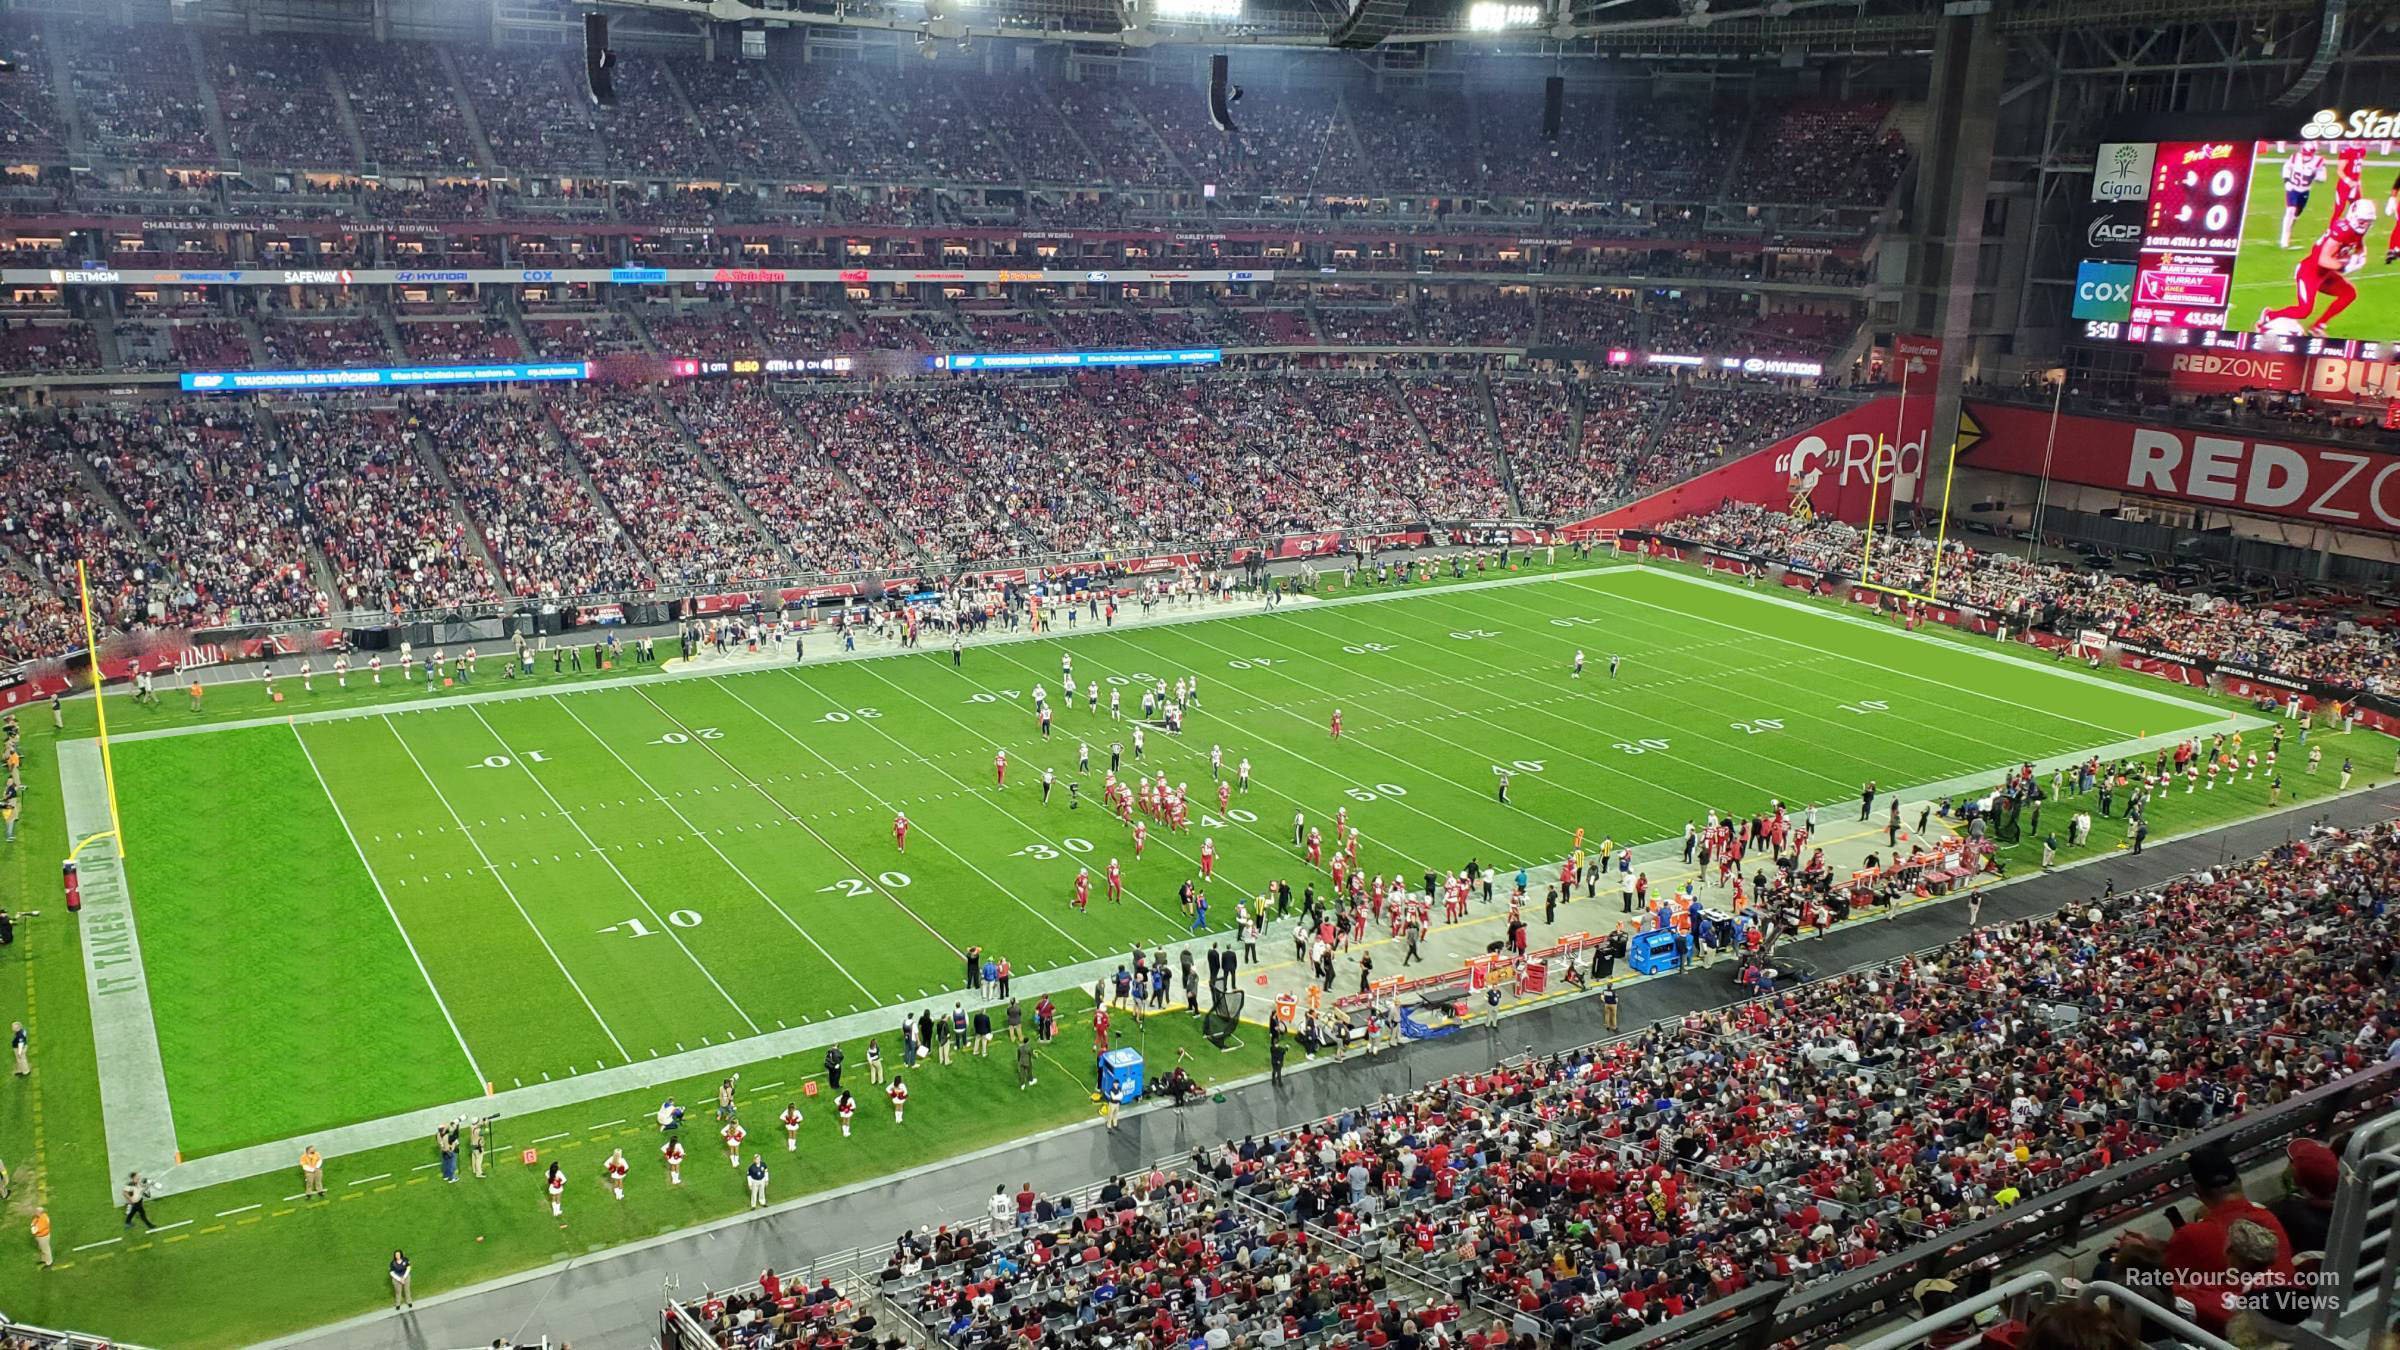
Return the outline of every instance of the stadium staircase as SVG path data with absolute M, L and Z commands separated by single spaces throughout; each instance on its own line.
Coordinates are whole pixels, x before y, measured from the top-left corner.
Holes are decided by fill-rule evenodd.
M 795 570 L 803 570 L 791 555 L 782 537 L 759 517 L 749 504 L 744 493 L 725 473 L 721 465 L 710 455 L 701 441 L 684 422 L 671 402 L 654 393 L 645 395 L 654 410 L 666 423 L 675 427 L 689 456 L 733 504 L 740 517 L 756 531 L 759 538 L 769 541 L 785 563 Z
M 654 574 L 664 574 L 668 569 L 661 568 L 642 546 L 637 535 L 627 527 L 606 494 L 602 493 L 590 475 L 581 454 L 551 414 L 544 410 L 538 416 L 543 436 L 558 453 L 593 507 L 597 517 L 609 523 L 628 551 L 640 559 L 644 567 Z
M 1082 136 L 1073 119 L 1067 117 L 1052 95 L 1048 81 L 1027 81 L 1027 86 L 1056 125 L 1063 128 L 1068 138 L 1075 146 L 1087 164 L 1097 166 L 1103 161 Z
M 120 318 L 117 295 L 112 291 L 94 299 L 85 315 L 92 327 L 100 358 L 101 369 L 109 371 L 123 370 L 125 366 L 117 325 Z
M 406 360 L 407 347 L 401 336 L 395 319 L 388 305 L 370 297 L 366 302 L 367 315 L 372 321 L 394 360 Z
M 1490 442 L 1495 449 L 1501 481 L 1507 493 L 1511 512 L 1520 517 L 1525 514 L 1509 450 L 1499 419 L 1488 370 L 1478 368 L 1474 376 L 1474 383 Z
M 462 536 L 475 556 L 481 561 L 489 576 L 497 579 L 507 576 L 498 561 L 489 551 L 481 529 L 466 505 L 466 500 L 428 434 L 422 428 L 411 428 L 408 439 L 420 463 L 434 482 L 438 484 L 447 510 L 462 525 Z
M 904 542 L 911 552 L 928 564 L 939 562 L 915 536 L 892 519 L 877 499 L 850 473 L 839 457 L 831 454 L 803 415 L 776 396 L 770 395 L 777 404 L 777 411 L 796 438 L 810 447 L 815 461 L 845 485 L 852 497 L 864 503 L 885 525 L 890 537 Z
M 703 128 L 701 116 L 678 74 L 673 61 L 655 60 L 651 63 L 670 94 L 682 119 L 697 135 Z
M 497 288 L 500 292 L 500 300 L 494 309 L 516 341 L 523 356 L 530 361 L 542 355 L 533 342 L 530 331 L 526 326 L 516 292 L 508 288 Z
M 371 166 L 368 150 L 345 84 L 335 63 L 328 61 L 324 66 L 323 77 L 332 98 L 337 120 L 344 135 L 351 145 L 356 164 Z
M 488 170 L 497 169 L 497 160 L 471 98 L 459 73 L 449 45 L 436 42 L 429 47 L 438 62 L 449 87 L 448 98 L 450 105 L 457 110 L 470 135 L 480 164 Z M 530 354 L 532 350 L 528 345 L 525 350 Z
M 196 97 L 203 108 L 220 163 L 238 166 L 233 141 L 212 81 L 207 76 L 209 65 L 202 47 L 201 30 L 196 26 L 185 26 L 182 34 L 188 61 L 188 72 L 194 83 Z
M 319 541 L 327 531 L 326 523 L 315 520 L 305 496 L 296 487 L 296 476 L 288 472 L 295 457 L 288 447 L 279 423 L 266 399 L 248 400 L 252 427 L 270 448 L 269 463 L 286 466 L 287 472 L 270 475 L 275 491 L 282 493 L 295 516 L 312 523 L 306 534 L 307 559 L 313 582 L 320 593 L 338 603 L 343 595 L 337 574 Z
M 1714 201 L 1731 201 L 1735 198 L 1738 174 L 1749 138 L 1758 119 L 1756 104 L 1745 102 L 1742 122 L 1726 152 L 1723 169 L 1714 190 Z

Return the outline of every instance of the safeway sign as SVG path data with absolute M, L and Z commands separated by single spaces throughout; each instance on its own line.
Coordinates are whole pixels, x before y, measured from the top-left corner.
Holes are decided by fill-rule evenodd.
M 2305 520 L 2334 527 L 2400 534 L 2400 458 L 2352 449 L 2228 431 L 2203 431 L 2070 415 L 2061 419 L 2050 468 L 2055 479 L 2136 495 L 2248 513 Z M 1974 402 L 1970 410 L 1987 435 L 1962 457 L 1963 466 L 2032 475 L 2042 472 L 2048 410 Z

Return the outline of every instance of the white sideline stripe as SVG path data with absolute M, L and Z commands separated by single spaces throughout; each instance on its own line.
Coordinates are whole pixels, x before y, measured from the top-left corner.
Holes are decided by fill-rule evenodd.
M 409 1170 L 416 1171 L 422 1171 L 434 1169 L 440 1166 L 439 1161 L 420 1164 L 415 1166 Z
M 122 1242 L 123 1238 L 119 1236 L 84 1244 L 71 1248 L 71 1252 L 82 1252 Z
M 262 1208 L 261 1204 L 254 1203 L 249 1205 L 218 1212 L 213 1217 L 224 1218 Z
M 502 737 L 478 708 L 470 708 L 470 712 L 517 767 L 595 853 L 632 897 L 642 906 L 715 990 L 756 1035 L 761 1029 L 724 987 L 710 969 L 683 940 L 678 929 L 653 907 L 645 894 L 627 878 L 608 854 L 531 768 L 525 757 Z
M 349 1181 L 345 1185 L 352 1186 L 359 1186 L 390 1179 L 393 1174 L 383 1173 L 367 1177 Z
M 190 1225 L 194 1220 L 186 1219 L 167 1224 L 154 1226 L 150 1231 L 155 1232 L 164 1232 Z
M 462 818 L 399 732 L 388 713 L 383 720 L 388 729 L 478 856 L 560 971 L 622 1058 L 631 1063 L 632 1058 L 540 930 L 474 835 L 465 825 Z
M 297 725 L 290 725 L 291 731 L 364 870 L 394 925 L 468 1064 L 479 1090 L 486 1080 L 456 1021 L 375 871 L 364 852 L 355 832 L 331 790 Z
M 563 1131 L 532 1139 L 531 1143 L 538 1144 L 568 1137 L 568 1132 Z
M 730 869 L 751 890 L 861 992 L 872 998 L 872 994 L 781 905 L 761 887 L 749 872 L 736 863 L 717 846 L 712 839 L 665 797 L 608 742 L 589 726 L 566 701 L 553 695 L 553 702 L 564 712 L 659 804 L 665 806 L 688 832 Z M 752 1023 L 753 1033 L 761 1029 Z

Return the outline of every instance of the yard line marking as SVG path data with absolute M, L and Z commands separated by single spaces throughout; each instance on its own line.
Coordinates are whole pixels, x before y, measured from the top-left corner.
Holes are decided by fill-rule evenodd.
M 865 994 L 868 990 L 746 871 L 728 856 L 677 807 L 657 795 L 655 786 L 627 761 L 565 702 L 554 697 L 554 701 L 640 785 L 670 811 L 692 836 L 699 840 L 747 886 L 846 979 Z M 760 1029 L 752 1022 L 753 1032 Z M 657 841 L 663 845 L 667 842 L 662 838 Z
M 624 1119 L 618 1119 L 587 1127 L 593 1130 L 600 1130 L 627 1123 Z
M 630 1064 L 631 1057 L 533 920 L 511 888 L 494 868 L 493 878 L 557 966 L 563 976 L 621 1056 Z M 387 727 L 444 808 L 460 826 L 463 835 L 488 867 L 491 860 L 471 831 L 467 831 L 454 808 L 397 729 L 396 723 L 388 716 L 384 719 Z
M 650 903 L 646 896 L 627 878 L 608 855 L 571 815 L 538 775 L 534 774 L 522 755 L 487 721 L 480 708 L 470 705 L 470 711 L 524 775 L 555 807 L 628 892 L 637 901 L 718 993 L 754 1032 L 760 1029 L 684 941 L 675 925 L 671 925 Z
M 347 1182 L 346 1185 L 355 1187 L 389 1179 L 392 1174 L 384 1173 Z
M 426 984 L 473 1073 L 476 1086 L 481 1089 L 487 1082 L 460 1029 L 414 944 L 413 939 L 399 917 L 371 863 L 367 859 L 348 820 L 323 775 L 296 723 L 287 723 L 294 737 L 362 865 Z
M 876 870 L 868 868 L 807 824 L 756 778 L 744 774 L 712 742 L 695 736 L 691 743 L 701 745 L 747 785 L 810 834 L 836 858 L 853 868 L 863 883 L 909 917 L 952 954 L 963 956 L 963 951 L 906 904 L 889 888 L 882 885 Z M 832 761 L 740 695 L 731 682 L 719 681 L 713 687 L 735 699 L 764 723 L 839 771 Z M 661 714 L 689 735 L 691 727 L 651 698 L 647 690 L 636 688 L 635 692 Z M 849 780 L 855 788 L 859 786 L 853 778 Z
M 559 1132 L 534 1139 L 530 1143 L 537 1144 L 567 1138 L 567 1132 Z
M 1484 712 L 1442 704 L 1434 696 L 1356 669 L 1261 632 L 1260 639 L 1294 653 L 1301 658 L 1355 677 L 1363 677 L 1394 692 L 1408 695 L 1444 710 L 1431 721 L 1471 719 L 1498 732 L 1532 742 L 1545 752 L 1544 758 L 1572 758 L 1645 789 L 1664 792 L 1706 810 L 1710 803 L 1660 783 L 1567 749 L 1568 741 L 1547 741 L 1507 726 Z M 1651 820 L 1636 810 L 1563 787 L 1558 789 L 1604 810 L 1627 814 L 1647 829 L 1663 834 L 1671 832 L 1671 825 Z M 1659 752 L 1663 758 L 1697 769 L 1748 792 L 1750 786 L 1735 776 L 1668 752 Z M 1468 754 L 1471 763 L 1481 755 L 1474 748 L 1434 733 L 1431 738 Z M 1441 672 L 1403 656 L 1396 650 L 1387 654 L 1389 659 L 1438 676 Z M 1498 712 L 1532 708 L 1531 701 L 1516 701 L 1488 711 Z M 1589 725 L 1569 722 L 1579 732 L 1589 732 Z M 1269 673 L 1281 673 L 1279 667 L 1289 662 L 1279 662 Z M 1297 677 L 1284 673 L 1284 678 L 1297 681 Z M 1837 779 L 1825 778 L 1826 782 L 1839 784 Z M 1315 629 L 1322 636 L 1334 636 Z M 1543 711 L 1542 716 L 1558 717 Z
M 996 892 L 1006 896 L 1066 940 L 1071 945 L 1089 957 L 1097 957 L 1101 954 L 1087 945 L 1068 930 L 1060 926 L 1038 908 L 998 881 L 971 859 L 932 835 L 929 831 L 925 831 L 925 838 L 961 861 Z M 888 799 L 868 788 L 848 772 L 842 770 L 829 758 L 819 753 L 819 758 L 824 758 L 829 765 L 833 765 L 847 781 L 889 809 L 890 803 Z M 838 706 L 838 701 L 830 694 L 819 690 L 807 680 L 801 678 L 796 670 L 786 667 L 786 672 L 800 686 Z M 917 702 L 938 713 L 939 709 L 875 672 L 868 671 L 896 692 Z M 877 734 L 896 745 L 902 744 L 889 732 L 882 728 L 879 721 L 871 721 L 864 723 L 873 727 Z M 962 782 L 945 769 L 937 765 L 930 765 L 955 783 Z M 1010 814 L 995 804 L 993 809 L 1000 810 L 1004 817 Z M 866 670 L 866 666 L 862 663 L 859 669 Z M 751 706 L 744 699 L 745 706 Z M 776 725 L 781 728 L 779 721 Z
M 758 1092 L 763 1092 L 772 1090 L 784 1086 L 783 1080 L 778 1080 L 775 1082 L 757 1085 L 751 1091 Z
M 1762 633 L 1755 635 L 1822 656 L 1826 656 L 1939 688 L 1946 694 L 1962 693 L 2004 705 L 2044 718 L 2065 721 L 2102 733 L 2114 740 L 2121 738 L 2117 730 L 2058 712 L 2022 703 L 2015 700 L 1976 689 L 1969 685 L 1948 682 L 1885 665 L 1878 662 L 1828 649 L 1811 648 L 1807 644 L 1773 634 Z M 1749 632 L 1734 625 L 1628 596 L 1614 590 L 1599 590 L 1576 581 L 1577 589 L 1594 590 L 1632 604 L 1670 614 L 1681 614 L 1701 622 L 1739 632 Z M 1976 649 L 1955 644 L 1944 643 L 1970 653 L 1986 655 L 1988 659 L 2008 659 L 1990 657 L 1988 653 L 1976 653 Z M 2187 708 L 2198 707 L 2168 696 L 2162 700 Z M 1751 596 L 1752 599 L 1767 599 L 1771 603 L 1782 604 L 1781 597 L 1763 597 Z M 1653 573 L 1641 568 L 1642 574 L 1651 575 L 1674 576 L 1664 572 Z M 1824 617 L 1842 618 L 1840 615 L 1820 615 Z M 1746 595 L 1746 592 L 1732 591 L 1736 595 Z M 1804 607 L 1801 612 L 1815 612 Z M 1877 631 L 1887 632 L 1891 631 L 1878 627 Z M 1925 641 L 1939 641 L 1929 638 Z M 2060 673 L 2075 674 L 2070 671 Z M 2116 688 L 2113 684 L 2106 687 Z
M 261 1204 L 253 1204 L 225 1211 L 217 1212 L 214 1217 L 224 1218 L 262 1208 Z
M 186 1219 L 163 1225 L 158 1225 L 150 1231 L 154 1233 L 165 1232 L 190 1225 L 194 1220 Z
M 1943 769 L 1974 770 L 1977 762 L 1939 753 L 1898 737 L 1888 736 L 1863 726 L 1846 726 L 1824 715 L 1785 705 L 1779 701 L 1780 715 L 1787 717 L 1797 716 L 1824 727 L 1832 728 L 1834 741 L 1851 736 L 1861 736 L 1886 743 L 1903 755 L 1931 755 Z M 1707 676 L 1695 675 L 1677 677 L 1662 681 L 1637 679 L 1630 686 L 1637 689 L 1653 689 L 1660 684 L 1680 684 L 1698 682 L 1717 693 L 1733 693 L 1721 680 L 1727 678 L 1753 678 L 1773 680 L 1775 671 L 1804 667 L 1808 662 L 1745 662 L 1710 671 Z M 1855 764 L 1876 770 L 1880 764 L 1837 749 L 1820 740 L 1813 748 L 1820 753 L 1832 753 Z M 1670 701 L 1698 711 L 1714 714 L 1720 711 L 1688 700 L 1663 695 Z M 1499 601 L 1530 615 L 1547 617 L 1538 609 L 1501 597 Z M 1790 764 L 1767 751 L 1767 746 L 1744 746 L 1746 751 L 1780 763 Z M 1673 649 L 1649 648 L 1651 652 L 1671 657 L 1675 654 Z M 1566 634 L 1555 634 L 1553 641 L 1570 644 L 1574 641 Z M 1620 704 L 1605 704 L 1610 709 L 1623 711 Z M 1591 694 L 1577 697 L 1597 700 Z M 1522 676 L 1531 672 L 1510 672 Z M 1558 720 L 1573 721 L 1563 717 Z M 1850 790 L 1844 785 L 1845 794 Z
M 412 1171 L 424 1171 L 439 1167 L 441 1163 L 437 1162 L 429 1162 L 417 1165 L 411 1168 Z
M 1551 756 L 1570 758 L 1628 778 L 1647 787 L 1668 792 L 1698 807 L 1713 809 L 1712 804 L 1612 766 L 1568 748 L 1574 737 L 1554 742 L 1543 742 L 1551 750 Z M 1670 751 L 1652 751 L 1672 762 L 1681 764 L 1733 784 L 1745 794 L 1753 790 L 1755 785 L 1739 776 Z M 1810 767 L 1779 758 L 1763 746 L 1745 746 L 1746 751 L 1833 786 L 1839 791 L 1848 792 L 1848 783 Z M 1513 700 L 1494 710 L 1525 709 L 1560 722 L 1579 732 L 1590 730 L 1590 724 L 1546 709 L 1543 705 L 1556 699 Z M 1613 713 L 1642 721 L 1673 732 L 1682 730 L 1675 724 L 1617 703 L 1606 703 L 1605 707 Z M 1713 714 L 1714 710 L 1667 694 L 1659 694 L 1662 698 L 1701 713 Z M 1446 600 L 1437 594 L 1426 598 L 1473 617 L 1487 617 Z M 1432 673 L 1432 668 L 1395 652 L 1389 654 L 1392 660 Z M 1453 716 L 1468 717 L 1491 726 L 1499 725 L 1483 712 L 1461 711 Z M 1520 678 L 1538 677 L 1535 672 L 1516 670 L 1492 673 L 1495 679 L 1503 673 Z M 1288 644 L 1277 643 L 1321 663 L 1327 659 Z M 1843 757 L 1870 769 L 1878 767 L 1872 762 L 1845 755 Z M 1540 611 L 1518 604 L 1519 609 L 1528 614 L 1546 618 Z M 1656 684 L 1677 681 L 1654 681 L 1637 687 L 1655 689 Z M 1674 833 L 1672 826 L 1658 827 L 1662 836 Z M 1585 694 L 1583 698 L 1598 704 L 1597 695 Z M 1945 760 L 1944 767 L 1952 767 L 1954 762 Z M 1274 642 L 1278 640 L 1270 637 L 1264 640 Z M 1504 596 L 1500 603 L 1508 603 Z M 1655 822 L 1644 822 L 1655 827 Z M 1564 638 L 1570 644 L 1573 638 Z
M 125 1240 L 120 1236 L 85 1244 L 71 1248 L 71 1252 L 81 1252 L 120 1243 Z
M 882 681 L 898 695 L 917 703 L 978 739 L 999 748 L 1003 744 L 978 732 L 941 708 L 913 691 L 892 682 L 877 672 L 868 669 L 862 665 L 860 669 Z M 1012 823 L 1023 825 L 1011 811 L 1002 807 L 988 794 L 972 791 L 965 793 L 953 793 L 949 796 L 968 795 L 988 805 Z M 1127 891 L 1133 894 L 1136 900 L 1173 924 L 1182 922 L 1174 915 L 1163 909 L 1156 902 L 1127 886 Z M 920 761 L 952 782 L 965 787 L 965 783 L 941 765 L 920 756 Z M 1163 850 L 1192 860 L 1192 855 L 1186 853 L 1179 847 L 1167 841 Z M 893 737 L 878 725 L 874 729 L 882 736 L 905 749 L 906 745 Z M 1169 832 L 1162 831 L 1162 843 Z M 984 875 L 978 867 L 978 875 Z M 1033 908 L 1030 904 L 1026 905 L 1029 910 Z M 992 880 L 986 875 L 986 881 Z M 1034 826 L 1038 831 L 1041 826 Z

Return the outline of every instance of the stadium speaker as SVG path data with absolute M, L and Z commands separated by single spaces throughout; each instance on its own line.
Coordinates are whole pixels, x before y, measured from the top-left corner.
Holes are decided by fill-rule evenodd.
M 1543 109 L 1542 134 L 1546 141 L 1556 141 L 1560 134 L 1563 115 L 1564 81 L 1562 76 L 1552 75 L 1545 80 Z
M 1225 54 L 1211 56 L 1208 95 L 1208 110 L 1211 121 L 1220 132 L 1232 133 L 1237 130 L 1230 116 L 1231 106 L 1241 98 L 1241 89 L 1230 84 L 1229 59 Z
M 608 49 L 608 21 L 605 15 L 595 12 L 584 15 L 584 52 L 588 94 L 595 107 L 614 108 L 616 100 L 613 84 L 614 53 Z

